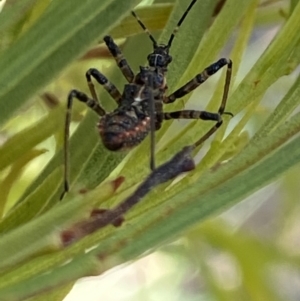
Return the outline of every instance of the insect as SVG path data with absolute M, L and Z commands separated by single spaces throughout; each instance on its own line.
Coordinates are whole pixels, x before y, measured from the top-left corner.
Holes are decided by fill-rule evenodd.
M 232 68 L 232 63 L 230 59 L 222 58 L 209 66 L 180 88 L 167 96 L 166 73 L 169 65 L 172 61 L 170 50 L 176 33 L 191 9 L 198 0 L 192 0 L 188 7 L 178 22 L 171 35 L 167 44 L 158 44 L 152 35 L 136 14 L 135 12 L 131 12 L 141 27 L 148 35 L 153 45 L 153 51 L 147 56 L 148 66 L 140 66 L 139 73 L 134 73 L 119 48 L 110 36 L 105 36 L 104 41 L 128 83 L 124 85 L 122 94 L 99 70 L 92 68 L 86 72 L 86 79 L 91 93 L 91 97 L 75 89 L 71 90 L 68 96 L 65 126 L 64 147 L 65 168 L 64 173 L 64 191 L 61 197 L 69 190 L 68 176 L 69 136 L 69 129 L 71 118 L 72 103 L 74 98 L 84 103 L 101 117 L 97 125 L 102 142 L 107 149 L 114 151 L 130 149 L 141 143 L 150 132 L 151 137 L 150 166 L 153 171 L 155 167 L 154 155 L 155 151 L 155 131 L 160 128 L 164 120 L 177 119 L 199 119 L 216 121 L 215 125 L 193 145 L 197 146 L 201 144 L 221 126 L 223 114 L 233 115 L 225 110 L 230 83 Z M 168 112 L 163 112 L 163 104 L 171 103 L 191 92 L 203 83 L 227 64 L 227 70 L 222 101 L 217 113 L 203 111 L 187 110 Z M 107 113 L 100 103 L 96 93 L 92 78 L 102 85 L 116 102 L 117 108 L 112 112 Z

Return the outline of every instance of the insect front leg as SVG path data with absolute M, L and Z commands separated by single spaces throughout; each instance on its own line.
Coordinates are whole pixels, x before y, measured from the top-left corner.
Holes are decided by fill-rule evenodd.
M 227 64 L 227 70 L 224 89 L 223 95 L 223 99 L 222 104 L 219 110 L 220 114 L 224 110 L 230 84 L 232 69 L 232 61 L 225 58 L 220 59 L 220 60 L 206 68 L 199 74 L 197 75 L 191 80 L 183 86 L 174 92 L 170 95 L 164 98 L 164 103 L 171 103 L 180 98 L 186 95 L 195 89 L 207 80 L 211 76 Z
M 120 103 L 122 95 L 121 94 L 113 83 L 110 82 L 101 72 L 94 68 L 90 68 L 86 73 L 86 78 L 88 85 L 89 89 L 94 100 L 98 101 L 99 103 L 98 99 L 93 82 L 92 81 L 92 77 L 101 85 L 105 88 L 105 89 L 112 97 L 117 103 L 118 104 Z
M 99 116 L 102 116 L 106 114 L 105 110 L 103 109 L 97 101 L 91 98 L 90 98 L 84 93 L 77 90 L 71 90 L 68 96 L 67 107 L 67 111 L 65 120 L 64 141 L 64 189 L 61 195 L 60 200 L 64 197 L 65 193 L 69 191 L 69 139 L 70 131 L 69 131 L 71 120 L 72 107 L 73 103 L 73 99 L 75 98 L 84 103 L 90 108 L 96 112 Z
M 204 135 L 194 144 L 195 147 L 202 144 L 206 140 L 223 124 L 222 115 L 225 114 L 233 116 L 233 114 L 229 112 L 225 112 L 226 103 L 227 101 L 231 78 L 232 70 L 232 61 L 225 59 L 220 59 L 219 61 L 206 68 L 203 72 L 198 75 L 184 86 L 169 96 L 166 100 L 172 100 L 166 103 L 173 102 L 177 98 L 181 97 L 187 94 L 194 89 L 203 83 L 207 78 L 215 73 L 224 66 L 227 65 L 227 69 L 225 83 L 224 87 L 222 100 L 219 108 L 218 113 L 214 113 L 203 111 L 186 110 L 182 111 L 170 112 L 163 114 L 163 118 L 167 120 L 170 119 L 196 119 L 209 120 L 216 121 L 216 124 Z
M 104 38 L 104 42 L 105 42 L 110 52 L 116 61 L 118 66 L 125 77 L 129 83 L 132 83 L 134 79 L 134 74 L 126 59 L 124 57 L 120 49 L 115 43 L 111 36 L 105 36 Z
M 222 115 L 225 114 L 233 116 L 233 114 L 229 112 L 225 112 L 226 103 L 227 101 L 230 83 L 232 70 L 232 64 L 231 60 L 224 59 L 220 59 L 217 63 L 213 64 L 207 68 L 205 70 L 184 86 L 169 96 L 168 99 L 172 99 L 173 94 L 174 101 L 177 97 L 181 97 L 185 95 L 198 86 L 203 82 L 210 76 L 215 73 L 226 64 L 228 65 L 226 76 L 223 94 L 222 100 L 219 108 L 217 113 L 213 113 L 205 111 L 186 110 L 180 111 L 171 112 L 167 112 L 162 115 L 165 120 L 172 119 L 196 119 L 209 120 L 216 121 L 216 124 L 204 135 L 194 144 L 195 147 L 202 144 L 206 140 L 223 124 Z

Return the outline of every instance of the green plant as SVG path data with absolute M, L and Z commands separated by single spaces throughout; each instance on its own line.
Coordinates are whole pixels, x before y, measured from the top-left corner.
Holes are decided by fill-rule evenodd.
M 0 158 L 2 194 L 0 206 L 3 217 L 0 226 L 1 235 L 0 248 L 0 300 L 21 300 L 34 296 L 32 300 L 38 300 L 47 289 L 53 289 L 46 300 L 61 300 L 75 280 L 86 275 L 97 275 L 121 263 L 135 259 L 146 251 L 157 246 L 166 240 L 175 238 L 186 229 L 214 214 L 237 203 L 255 191 L 273 181 L 300 161 L 299 137 L 291 139 L 300 130 L 300 113 L 290 116 L 300 101 L 300 77 L 297 78 L 287 94 L 258 129 L 251 139 L 242 130 L 251 119 L 267 89 L 280 78 L 293 72 L 300 62 L 300 1 L 294 1 L 290 11 L 275 38 L 240 83 L 233 85 L 227 110 L 235 114 L 244 113 L 229 134 L 224 136 L 229 118 L 215 136 L 208 151 L 195 169 L 170 187 L 170 183 L 157 187 L 124 218 L 131 226 L 116 228 L 110 226 L 95 232 L 68 248 L 62 248 L 59 240 L 61 231 L 85 217 L 95 205 L 109 209 L 124 200 L 148 174 L 148 140 L 128 155 L 112 153 L 103 148 L 96 134 L 90 133 L 96 122 L 96 116 L 88 112 L 78 126 L 71 139 L 71 182 L 75 191 L 84 187 L 92 192 L 85 197 L 72 192 L 66 201 L 59 203 L 62 184 L 62 132 L 65 104 L 56 106 L 40 119 L 11 136 L 0 148 Z M 81 55 L 129 12 L 139 1 L 95 0 L 86 2 L 75 0 L 71 2 L 56 0 L 39 4 L 32 0 L 27 0 L 25 4 L 9 7 L 0 14 L 2 24 L 3 50 L 0 57 L 0 116 L 4 129 L 10 129 L 19 122 L 12 117 L 29 98 L 33 98 L 42 89 L 46 90 L 45 85 L 54 82 L 56 76 L 69 64 Z M 199 1 L 176 37 L 172 51 L 174 62 L 168 74 L 168 84 L 171 90 L 185 82 L 215 59 L 237 26 L 238 30 L 230 57 L 234 63 L 234 83 L 247 44 L 254 26 L 258 0 L 240 1 L 228 0 L 211 25 L 211 17 L 216 1 Z M 165 124 L 156 136 L 159 142 L 157 156 L 158 164 L 165 162 L 180 149 L 202 135 L 212 125 L 196 121 L 190 123 L 170 138 L 170 124 Z M 27 187 L 24 193 L 11 203 L 8 197 L 18 186 L 18 180 L 26 164 L 43 153 L 37 144 L 54 135 L 56 152 L 47 165 Z M 162 4 L 139 9 L 142 18 L 149 18 L 150 30 L 164 28 L 164 21 L 171 12 L 172 4 Z M 149 49 L 143 48 L 143 37 L 133 36 L 124 44 L 124 53 L 135 67 L 143 63 Z M 160 39 L 169 35 L 177 19 L 190 0 L 182 0 L 174 7 Z M 128 16 L 123 22 L 124 26 L 116 27 L 113 31 L 116 37 L 126 37 L 141 31 Z M 224 81 L 222 76 L 208 106 L 211 111 L 218 107 Z M 106 72 L 111 80 L 120 86 L 122 81 L 119 71 L 113 67 Z M 111 181 L 120 175 L 125 176 L 125 181 L 118 191 L 113 190 Z M 107 109 L 113 109 L 112 103 L 103 92 L 101 99 Z M 182 107 L 181 101 L 167 107 L 171 110 Z M 63 98 L 71 87 L 69 83 L 64 85 Z M 82 252 L 96 245 L 94 249 L 87 253 Z M 79 68 L 81 78 L 86 69 Z M 67 75 L 59 80 L 66 80 Z M 68 264 L 62 264 L 71 259 Z

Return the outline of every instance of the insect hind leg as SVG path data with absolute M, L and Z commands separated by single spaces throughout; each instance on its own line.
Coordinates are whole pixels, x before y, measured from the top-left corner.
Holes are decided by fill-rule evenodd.
M 60 201 L 69 190 L 69 140 L 70 132 L 69 128 L 70 128 L 72 108 L 73 103 L 73 99 L 75 98 L 84 103 L 90 108 L 95 111 L 98 115 L 102 116 L 105 115 L 105 110 L 101 107 L 97 101 L 91 98 L 90 98 L 84 93 L 77 90 L 72 90 L 69 92 L 67 104 L 67 109 L 65 121 L 64 142 L 64 188 L 62 193 L 60 197 Z

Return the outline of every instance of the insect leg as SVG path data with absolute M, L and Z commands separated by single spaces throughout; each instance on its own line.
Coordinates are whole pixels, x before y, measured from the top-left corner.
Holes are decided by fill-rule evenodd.
M 71 90 L 68 96 L 67 107 L 66 117 L 65 121 L 64 140 L 64 189 L 59 199 L 63 199 L 65 193 L 69 191 L 69 133 L 70 135 L 69 128 L 70 128 L 72 108 L 73 100 L 75 98 L 84 103 L 89 107 L 94 110 L 97 114 L 101 116 L 105 115 L 105 110 L 100 106 L 98 102 L 93 99 L 89 98 L 86 94 L 76 90 Z
M 88 85 L 90 91 L 93 99 L 97 101 L 98 101 L 98 99 L 93 82 L 92 81 L 92 77 L 101 85 L 102 85 L 109 94 L 114 98 L 117 103 L 118 104 L 119 104 L 122 96 L 114 84 L 109 81 L 101 72 L 94 68 L 90 68 L 86 73 L 86 78 Z
M 194 144 L 195 147 L 200 145 L 212 135 L 222 124 L 223 123 L 222 116 L 224 114 L 228 115 L 233 116 L 233 114 L 228 112 L 220 112 L 221 107 L 218 113 L 213 113 L 205 111 L 185 110 L 182 111 L 168 112 L 163 113 L 163 117 L 165 120 L 176 119 L 196 119 L 209 120 L 216 121 L 216 124 L 204 135 L 197 141 Z M 221 109 L 224 110 L 224 108 Z
M 226 65 L 227 65 L 227 70 L 224 89 L 224 94 L 228 94 L 229 87 L 231 78 L 232 68 L 232 61 L 228 59 L 224 58 L 222 58 L 208 67 L 204 69 L 204 70 L 183 86 L 168 96 L 163 99 L 164 103 L 171 103 L 175 101 L 175 100 L 184 96 L 189 93 L 195 89 L 203 83 L 211 76 L 217 72 L 219 70 Z M 220 107 L 225 107 L 226 98 L 224 104 L 222 101 L 222 106 Z M 224 96 L 223 99 L 224 101 Z
M 155 106 L 153 94 L 153 76 L 150 72 L 148 75 L 148 82 L 150 87 L 149 92 L 149 98 L 150 118 L 150 168 L 151 170 L 155 170 L 155 124 L 156 120 L 155 115 Z
M 217 113 L 212 113 L 204 111 L 200 111 L 188 110 L 180 111 L 165 113 L 163 115 L 164 119 L 177 119 L 181 118 L 186 119 L 195 119 L 210 120 L 217 121 L 215 125 L 205 134 L 197 141 L 194 144 L 195 147 L 199 146 L 213 134 L 223 124 L 222 115 L 225 114 L 233 116 L 233 114 L 229 112 L 225 112 L 225 108 L 228 96 L 229 88 L 231 79 L 232 69 L 232 61 L 225 59 L 220 59 L 219 61 L 213 64 L 207 68 L 201 73 L 183 87 L 179 89 L 168 97 L 169 103 L 175 101 L 175 99 L 181 97 L 185 95 L 197 87 L 209 77 L 215 73 L 221 68 L 227 64 L 227 70 L 224 88 L 222 100 L 219 108 Z
M 186 110 L 181 110 L 183 111 L 165 112 L 163 114 L 163 118 L 164 120 L 177 119 L 195 119 L 210 120 L 219 122 L 222 119 L 221 114 L 217 113 L 211 113 L 206 111 Z
M 134 78 L 134 74 L 126 59 L 124 57 L 119 47 L 118 47 L 110 36 L 105 36 L 104 38 L 104 42 L 105 42 L 109 50 L 116 61 L 118 66 L 125 77 L 129 83 L 133 82 Z

